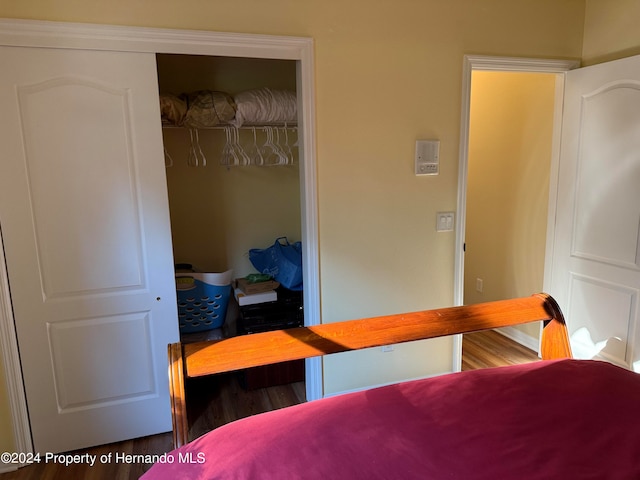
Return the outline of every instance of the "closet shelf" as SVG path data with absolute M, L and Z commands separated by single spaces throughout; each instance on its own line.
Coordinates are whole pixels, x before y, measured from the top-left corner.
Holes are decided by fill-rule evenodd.
M 163 124 L 161 128 L 169 130 L 222 130 L 227 129 L 248 130 L 266 128 L 285 128 L 294 130 L 297 129 L 297 124 L 293 123 L 266 123 L 262 124 L 245 124 L 239 127 L 233 126 L 235 125 L 226 124 L 204 127 L 198 127 L 180 126 L 168 124 Z

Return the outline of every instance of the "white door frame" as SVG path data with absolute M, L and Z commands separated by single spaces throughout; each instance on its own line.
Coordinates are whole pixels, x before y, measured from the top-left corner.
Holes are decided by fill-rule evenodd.
M 305 326 L 320 324 L 319 267 L 315 140 L 315 110 L 313 42 L 312 38 L 147 28 L 5 19 L 0 19 L 0 45 L 9 46 L 80 49 L 89 50 L 114 50 L 128 52 L 162 53 L 295 60 L 297 64 L 297 76 L 299 113 L 300 169 L 304 286 L 304 306 Z M 12 310 L 10 305 L 9 288 L 4 261 L 4 256 L 0 254 L 0 347 L 2 351 L 10 408 L 14 425 L 14 443 L 18 452 L 32 452 L 32 445 Z M 320 358 L 306 360 L 306 393 L 308 401 L 322 397 L 322 371 Z
M 527 58 L 472 55 L 465 55 L 463 62 L 461 125 L 459 153 L 458 187 L 454 271 L 454 305 L 462 305 L 464 300 L 464 249 L 466 222 L 466 206 L 468 163 L 469 131 L 472 71 L 485 71 L 521 72 L 538 73 L 556 73 L 556 88 L 550 181 L 544 277 L 544 286 L 548 285 L 548 275 L 550 271 L 551 251 L 553 244 L 555 210 L 557 191 L 557 175 L 559 162 L 562 98 L 565 73 L 579 66 L 579 61 L 573 60 L 535 59 Z M 458 334 L 454 340 L 454 353 L 453 363 L 455 372 L 461 370 L 462 336 Z
M 21 369 L 16 332 L 14 324 L 4 250 L 1 225 L 0 226 L 0 349 L 2 353 L 2 359 L 10 412 L 12 417 L 15 452 L 33 452 L 33 447 Z M 8 470 L 6 465 L 0 465 L 0 473 Z

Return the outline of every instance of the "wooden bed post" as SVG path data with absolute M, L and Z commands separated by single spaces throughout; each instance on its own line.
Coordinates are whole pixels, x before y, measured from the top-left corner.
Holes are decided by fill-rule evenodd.
M 546 307 L 552 318 L 544 322 L 544 326 L 541 337 L 541 356 L 543 360 L 548 360 L 566 358 L 572 358 L 572 354 L 568 332 L 565 320 L 560 308 L 554 298 L 547 294 L 541 293 L 535 295 L 544 298 Z
M 173 431 L 173 442 L 175 448 L 182 446 L 188 442 L 188 428 L 187 411 L 185 393 L 185 381 L 186 373 L 184 367 L 182 346 L 179 342 L 168 345 L 168 352 L 169 364 L 168 369 Z

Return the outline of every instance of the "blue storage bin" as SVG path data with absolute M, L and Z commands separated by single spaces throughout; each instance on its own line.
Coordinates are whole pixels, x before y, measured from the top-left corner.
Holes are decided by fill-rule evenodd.
M 224 324 L 231 291 L 232 270 L 222 273 L 175 273 L 178 308 L 179 329 L 181 333 L 194 333 L 219 328 Z

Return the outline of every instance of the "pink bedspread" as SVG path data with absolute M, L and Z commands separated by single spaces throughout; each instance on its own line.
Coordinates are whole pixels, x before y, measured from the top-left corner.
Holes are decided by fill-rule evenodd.
M 175 463 L 154 465 L 143 478 L 147 480 L 160 479 L 461 479 L 521 480 L 526 479 L 640 479 L 640 375 L 602 362 L 592 361 L 562 360 L 465 372 L 389 386 L 320 400 L 244 419 L 221 427 L 169 454 Z

